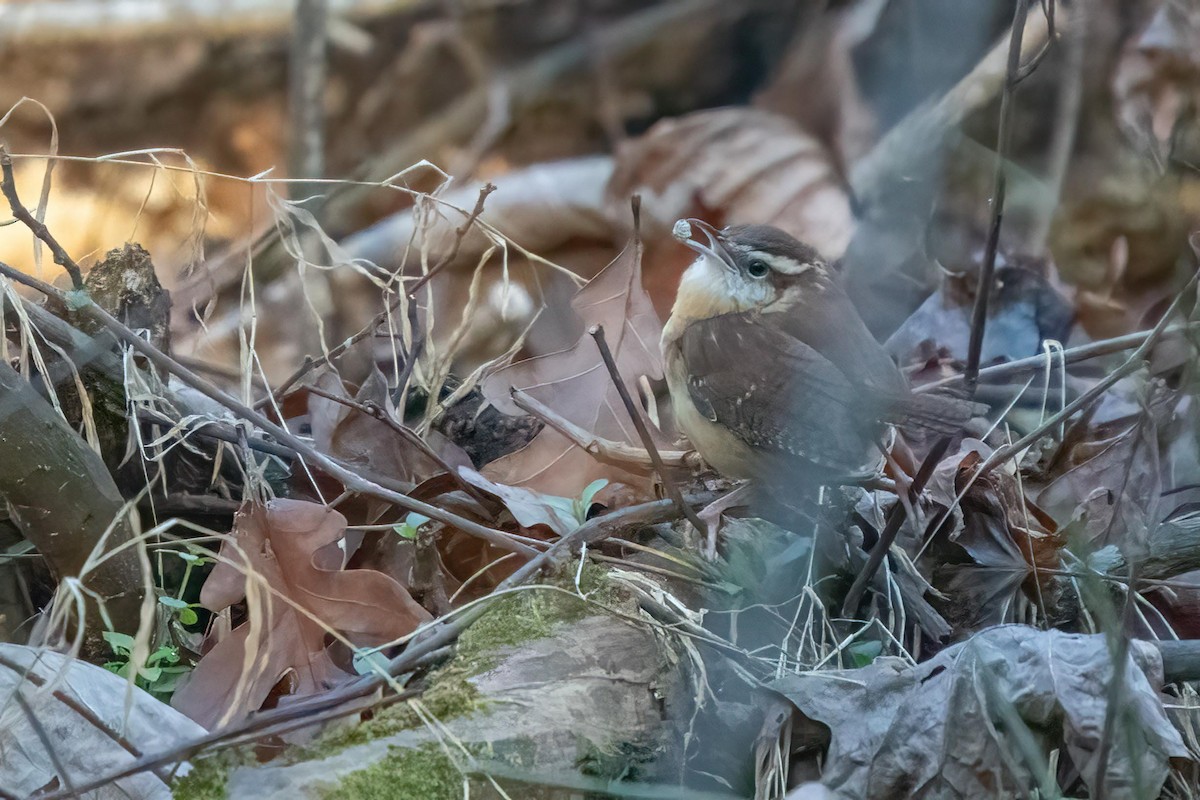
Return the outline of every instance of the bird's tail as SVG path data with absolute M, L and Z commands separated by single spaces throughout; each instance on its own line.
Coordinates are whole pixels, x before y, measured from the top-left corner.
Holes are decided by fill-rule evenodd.
M 957 434 L 962 431 L 967 422 L 973 418 L 985 415 L 989 410 L 989 406 L 949 394 L 935 392 L 926 394 L 913 394 L 903 400 L 895 410 L 895 415 L 891 422 L 903 430 L 913 430 L 941 436 Z

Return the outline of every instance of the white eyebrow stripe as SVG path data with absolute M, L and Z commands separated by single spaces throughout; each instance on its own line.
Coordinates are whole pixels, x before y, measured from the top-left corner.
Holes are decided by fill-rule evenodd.
M 764 261 L 773 269 L 781 274 L 792 275 L 800 275 L 815 268 L 815 265 L 807 262 L 801 263 L 789 257 L 771 254 L 757 252 L 753 254 Z

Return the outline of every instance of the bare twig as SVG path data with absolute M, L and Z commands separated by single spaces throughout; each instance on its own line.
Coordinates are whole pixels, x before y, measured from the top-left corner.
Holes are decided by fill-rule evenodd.
M 187 424 L 182 426 L 185 431 L 198 437 L 235 444 L 243 444 L 252 450 L 290 460 L 299 456 L 292 449 L 264 439 L 244 437 L 234 426 L 223 423 L 207 422 Z M 170 428 L 180 424 L 166 415 L 148 408 L 138 408 L 137 417 L 140 421 Z
M 239 370 L 188 356 L 176 354 L 175 358 L 183 365 L 198 372 L 204 373 L 225 379 L 238 384 L 243 378 L 243 374 Z M 269 388 L 261 376 L 255 374 L 250 377 L 253 384 L 261 388 Z
M 61 689 L 53 689 L 51 696 L 78 715 L 89 725 L 137 759 L 143 755 L 141 750 L 121 732 L 113 728 L 90 707 L 68 692 Z M 46 686 L 48 682 L 43 676 L 20 664 L 0 655 L 0 665 L 15 674 L 20 674 L 22 679 L 39 688 Z M 64 775 L 64 783 L 70 784 Z M 17 695 L 21 694 L 18 690 Z
M 631 468 L 648 472 L 656 468 L 648 450 L 620 442 L 597 437 L 564 417 L 528 393 L 515 387 L 510 387 L 510 394 L 515 404 L 529 414 L 537 418 L 567 438 L 601 462 L 627 469 Z M 693 451 L 658 451 L 664 465 L 674 468 L 686 468 L 690 466 L 688 456 Z
M 115 334 L 122 342 L 143 356 L 156 367 L 178 377 L 182 382 L 224 406 L 238 416 L 252 423 L 341 483 L 347 490 L 377 498 L 444 523 L 503 549 L 529 556 L 535 555 L 538 551 L 516 540 L 505 532 L 489 528 L 466 518 L 416 499 L 366 478 L 332 458 L 321 453 L 308 443 L 260 413 L 230 396 L 206 379 L 191 371 L 132 331 L 89 299 L 77 304 L 79 313 Z M 0 274 L 64 303 L 68 300 L 62 291 L 0 262 Z
M 991 103 L 1006 83 L 1006 42 L 1002 41 L 989 51 L 973 69 L 935 103 L 922 105 L 889 130 L 875 146 L 852 167 L 850 179 L 854 195 L 869 204 L 878 201 L 895 181 L 903 180 L 915 164 L 925 163 L 942 144 L 946 132 L 956 129 L 968 115 Z M 1030 17 L 1021 38 L 1026 57 L 1036 58 L 1033 48 L 1040 48 L 1049 38 L 1047 21 L 1041 14 Z M 1056 16 L 1063 16 L 1060 8 Z
M 2 178 L 0 185 L 14 217 L 31 230 L 36 237 L 48 246 L 52 253 L 55 263 L 64 268 L 70 277 L 75 290 L 84 289 L 82 274 L 79 266 L 69 255 L 44 224 L 35 218 L 22 203 L 18 196 L 13 171 L 12 159 L 6 149 L 0 144 L 0 171 Z
M 73 784 L 70 776 L 58 754 L 56 741 L 52 741 L 45 727 L 28 703 L 20 686 L 12 694 L 29 723 L 52 764 L 56 773 L 61 779 L 71 796 L 78 796 L 78 791 Z
M 976 481 L 1044 436 L 1055 436 L 1061 424 L 1096 401 L 1119 381 L 1141 368 L 1145 359 L 1155 344 L 1167 329 L 1167 323 L 1181 305 L 1184 299 L 1195 287 L 1200 277 L 1199 268 L 1177 295 L 1154 328 L 1145 337 L 1137 348 L 1121 365 L 1090 389 L 1026 435 L 1016 441 L 994 451 L 982 461 L 960 490 L 954 503 L 935 517 L 927 528 L 929 537 L 940 528 L 959 501 Z M 1200 234 L 1193 234 L 1189 242 L 1196 256 L 1200 258 Z
M 460 488 L 486 508 L 492 501 L 488 498 L 476 487 L 464 480 L 455 468 L 450 465 L 437 453 L 415 432 L 392 417 L 386 410 L 373 402 L 362 402 L 332 393 L 315 386 L 308 386 L 307 391 L 318 396 L 364 414 L 382 422 L 432 460 L 458 484 Z
M 1007 187 L 1007 168 L 1006 161 L 1011 142 L 1013 93 L 1017 84 L 1021 67 L 1021 47 L 1030 0 L 1017 0 L 1011 32 L 1005 79 L 1001 93 L 1000 114 L 995 157 L 994 182 L 991 203 L 991 221 L 980 271 L 972 317 L 964 379 L 971 393 L 977 383 L 989 302 L 994 279 L 995 266 Z
M 1090 35 L 1091 20 L 1095 15 L 1095 7 L 1078 3 L 1073 9 L 1072 25 L 1063 40 L 1064 62 L 1058 89 L 1053 127 L 1047 155 L 1046 181 L 1051 201 L 1056 207 L 1060 199 L 1065 178 L 1075 147 L 1080 120 L 1083 97 L 1085 57 Z M 1036 255 L 1044 253 L 1054 214 L 1047 212 L 1036 215 L 1027 242 L 1029 252 Z
M 313 724 L 313 719 L 333 711 L 343 711 L 349 715 L 377 705 L 378 701 L 374 699 L 364 703 L 353 703 L 372 692 L 359 691 L 352 695 L 333 691 L 314 698 L 314 702 L 302 702 L 252 715 L 247 720 L 233 727 L 219 730 L 164 751 L 141 757 L 117 770 L 96 777 L 69 790 L 64 789 L 41 796 L 41 800 L 70 800 L 127 777 L 181 762 L 206 750 L 214 750 L 237 745 L 243 740 L 262 737 L 268 733 L 277 734 L 299 727 Z M 417 696 L 421 692 L 407 691 L 393 696 L 399 700 Z
M 1042 4 L 1045 11 L 1047 30 L 1047 39 L 1038 52 L 1025 64 L 1020 67 L 1015 77 L 1014 85 L 1020 83 L 1033 74 L 1050 51 L 1057 38 L 1057 34 L 1055 26 L 1056 8 L 1056 0 L 1043 0 Z
M 329 6 L 328 0 L 296 0 L 289 58 L 289 176 L 293 178 L 322 178 L 324 171 L 325 126 L 323 97 L 326 77 L 327 50 L 326 45 Z M 309 194 L 309 187 L 303 183 L 289 184 L 294 201 Z
M 388 686 L 390 677 L 404 675 L 421 666 L 453 644 L 463 632 L 487 613 L 489 605 L 485 603 L 471 607 L 452 618 L 444 618 L 431 624 L 423 636 L 411 642 L 403 652 L 388 663 L 384 674 L 373 673 L 365 675 L 338 689 L 277 709 L 261 712 L 232 728 L 216 732 L 190 743 L 139 759 L 131 764 L 77 786 L 78 792 L 88 792 L 128 776 L 180 761 L 206 749 L 228 745 L 235 736 L 243 738 L 271 729 L 282 722 L 299 720 L 302 725 L 308 715 L 318 714 L 371 694 Z M 659 523 L 675 518 L 677 511 L 673 501 L 663 500 L 630 507 L 591 519 L 530 560 L 498 585 L 495 592 L 502 593 L 532 580 L 546 568 L 585 544 L 597 542 L 622 530 Z M 45 795 L 44 800 L 65 800 L 76 795 L 61 791 Z M 689 503 L 700 504 L 712 500 L 711 494 L 686 498 Z
M 1130 639 L 1124 632 L 1136 629 L 1135 600 L 1142 569 L 1142 559 L 1146 554 L 1146 542 L 1125 542 L 1125 550 L 1130 553 L 1129 586 L 1124 595 L 1120 619 L 1108 633 L 1114 674 L 1107 688 L 1104 724 L 1096 758 L 1096 783 L 1094 798 L 1102 800 L 1107 796 L 1107 768 L 1117 721 L 1124 716 L 1125 710 L 1121 703 L 1125 674 L 1124 665 L 1129 657 Z M 1116 493 L 1113 511 L 1103 538 L 1108 537 L 1117 518 L 1119 505 L 1130 501 L 1128 487 L 1137 455 L 1143 439 L 1143 426 L 1150 424 L 1150 408 L 1143 406 L 1142 413 L 1134 430 L 1134 436 L 1123 474 L 1121 486 Z
M 1019 440 L 996 450 L 984 460 L 976 472 L 976 477 L 987 473 L 1047 434 L 1051 434 L 1060 424 L 1098 399 L 1120 380 L 1141 368 L 1146 357 L 1167 328 L 1167 324 L 1184 299 L 1196 285 L 1200 274 L 1198 270 L 1174 299 L 1155 327 L 1125 362 L 1086 392 Z M 1193 234 L 1191 242 L 1194 249 L 1200 247 L 1200 235 Z
M 868 585 L 882 564 L 907 516 L 904 502 L 897 502 L 890 510 L 883 529 L 869 554 L 867 562 L 856 577 L 844 600 L 842 613 L 844 617 L 850 618 L 854 616 Z M 910 504 L 916 502 L 947 450 L 951 441 L 951 437 L 944 437 L 937 442 L 926 457 L 910 485 L 908 492 L 908 500 Z
M 705 533 L 707 527 L 692 508 L 686 504 L 680 491 L 668 473 L 647 426 L 623 381 L 612 353 L 606 341 L 602 325 L 590 328 L 589 333 L 595 340 L 603 361 L 626 409 L 640 437 L 652 463 L 669 497 L 679 512 L 688 519 L 698 532 Z M 640 254 L 640 240 L 638 246 Z
M 1178 333 L 1190 333 L 1200 331 L 1200 322 L 1189 322 L 1169 326 L 1156 335 L 1154 330 L 1141 331 L 1090 343 L 1065 350 L 1059 355 L 1053 357 L 1052 367 L 1059 362 L 1071 364 L 1136 348 L 1153 335 L 1163 337 Z M 978 378 L 982 379 L 997 380 L 1046 369 L 1047 355 L 1036 355 L 980 369 Z M 916 387 L 913 392 L 923 393 L 962 382 L 965 377 L 960 373 Z

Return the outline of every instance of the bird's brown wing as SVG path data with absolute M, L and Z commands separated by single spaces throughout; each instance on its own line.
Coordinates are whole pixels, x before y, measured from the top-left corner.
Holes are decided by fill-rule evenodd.
M 838 367 L 805 343 L 749 314 L 728 314 L 693 323 L 684 331 L 680 343 L 688 374 L 688 392 L 700 412 L 754 448 L 777 456 L 786 462 L 796 460 L 845 474 L 861 471 L 880 432 L 888 403 L 879 393 L 854 384 Z

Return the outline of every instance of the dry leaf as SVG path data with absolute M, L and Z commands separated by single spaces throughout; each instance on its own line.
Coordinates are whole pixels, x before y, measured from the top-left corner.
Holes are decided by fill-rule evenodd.
M 1136 145 L 1153 149 L 1159 157 L 1172 156 L 1186 163 L 1194 154 L 1198 143 L 1194 135 L 1195 103 L 1198 97 L 1196 79 L 1200 73 L 1200 10 L 1192 3 L 1161 3 L 1145 28 L 1126 45 L 1112 78 L 1117 120 Z
M 970 563 L 960 563 L 960 558 L 951 559 L 936 571 L 937 588 L 952 598 L 948 611 L 959 626 L 970 630 L 1025 619 L 1026 603 L 1039 603 L 1053 592 L 1052 582 L 1060 565 L 1059 543 L 1052 520 L 1026 497 L 1015 476 L 999 468 L 972 482 L 959 504 L 962 523 L 948 538 L 970 556 Z M 933 485 L 935 502 L 948 508 L 983 461 L 982 444 L 976 442 L 938 466 Z
M 1054 748 L 1079 771 L 1091 797 L 1097 785 L 1098 755 L 1108 710 L 1108 687 L 1114 679 L 1113 657 L 1103 635 L 1085 636 L 1012 625 L 990 629 L 913 667 L 895 658 L 880 659 L 864 669 L 791 675 L 771 683 L 808 717 L 829 727 L 832 738 L 823 767 L 822 782 L 841 796 L 860 798 L 970 798 L 1019 796 L 1042 783 L 1046 768 L 1012 756 L 1013 726 L 1018 724 L 1032 750 L 1047 758 Z M 1168 774 L 1168 758 L 1189 756 L 1157 693 L 1163 681 L 1161 655 L 1146 643 L 1134 642 L 1127 660 L 1122 665 L 1122 744 L 1111 747 L 1104 781 L 1111 799 L 1157 797 Z M 997 736 L 996 723 L 1009 735 Z
M 1054 478 L 1038 495 L 1038 503 L 1062 525 L 1077 519 L 1084 520 L 1083 532 L 1089 544 L 1097 548 L 1115 543 L 1123 553 L 1138 553 L 1159 521 L 1158 513 L 1161 491 L 1161 469 L 1157 431 L 1158 417 L 1170 414 L 1170 397 L 1160 396 L 1150 407 L 1130 421 L 1129 427 L 1108 441 L 1096 443 L 1097 452 Z
M 1038 270 L 1028 268 L 1019 261 L 1001 256 L 989 305 L 981 361 L 984 365 L 1021 358 L 1039 353 L 1045 340 L 1067 341 L 1075 312 L 1071 305 Z M 887 340 L 885 345 L 891 355 L 902 364 L 918 362 L 931 353 L 966 361 L 970 332 L 970 319 L 975 299 L 974 283 L 978 278 L 974 275 L 948 276 L 943 283 Z
M 37 797 L 49 786 L 62 785 L 64 776 L 75 786 L 109 771 L 131 765 L 141 753 L 157 753 L 195 741 L 205 734 L 201 728 L 151 695 L 128 684 L 127 680 L 105 669 L 46 649 L 0 642 L 0 795 L 7 797 Z M 166 778 L 149 770 L 133 773 L 84 795 L 91 800 L 167 800 L 173 796 Z M 14 697 L 20 691 L 30 708 L 27 715 Z M 90 720 L 79 713 L 80 707 L 88 710 Z
M 569 349 L 513 364 L 491 374 L 480 385 L 487 400 L 506 414 L 523 414 L 510 397 L 511 386 L 522 389 L 570 421 L 601 438 L 630 443 L 639 442 L 634 426 L 601 360 L 595 341 L 586 333 Z M 622 377 L 632 396 L 637 396 L 636 383 L 641 375 L 657 381 L 663 377 L 660 348 L 661 325 L 641 284 L 641 245 L 635 241 L 577 294 L 570 304 L 586 326 L 601 325 Z M 490 480 L 510 486 L 519 486 L 553 495 L 575 497 L 591 482 L 602 477 L 642 486 L 646 480 L 601 463 L 547 425 L 527 447 L 488 464 L 482 472 Z
M 173 705 L 206 728 L 229 724 L 258 709 L 279 681 L 288 676 L 292 693 L 300 695 L 321 691 L 350 676 L 335 665 L 326 646 L 327 628 L 340 632 L 356 645 L 376 645 L 404 636 L 431 617 L 397 581 L 370 570 L 341 570 L 343 554 L 336 544 L 345 535 L 346 519 L 338 512 L 316 504 L 293 500 L 274 500 L 264 505 L 246 505 L 235 518 L 234 541 L 222 544 L 221 560 L 202 587 L 201 603 L 215 612 L 246 599 L 249 605 L 249 619 L 205 654 L 188 680 L 174 695 Z
M 772 224 L 815 246 L 829 260 L 842 256 L 854 227 L 848 197 L 828 154 L 819 141 L 784 117 L 761 111 L 733 108 L 697 112 L 658 123 L 640 138 L 625 145 L 618 154 L 617 166 L 607 191 L 610 207 L 625 209 L 632 194 L 641 194 L 648 236 L 665 235 L 677 219 L 702 214 L 730 224 Z
M 518 524 L 526 528 L 542 526 L 561 536 L 568 534 L 581 524 L 569 498 L 546 494 L 523 487 L 502 485 L 489 480 L 477 471 L 466 467 L 459 467 L 459 474 L 468 482 L 501 500 Z
M 319 449 L 351 464 L 363 466 L 380 475 L 416 483 L 442 471 L 434 460 L 384 422 L 356 409 L 311 393 L 308 402 L 313 440 Z M 360 404 L 372 403 L 394 416 L 394 408 L 384 376 L 376 367 L 353 398 Z M 328 393 L 350 399 L 340 378 L 331 371 L 324 371 L 314 383 Z

